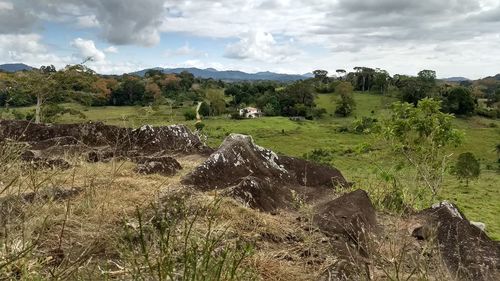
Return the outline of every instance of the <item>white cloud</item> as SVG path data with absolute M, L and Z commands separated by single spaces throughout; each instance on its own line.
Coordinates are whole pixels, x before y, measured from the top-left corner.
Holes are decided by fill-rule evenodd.
M 10 2 L 0 1 L 0 10 L 13 10 L 14 7 L 12 3 Z
M 198 57 L 202 57 L 202 56 L 206 57 L 209 55 L 205 52 L 203 52 L 195 49 L 191 47 L 189 43 L 186 42 L 184 45 L 176 49 L 172 50 L 173 49 L 168 49 L 164 52 L 164 56 L 169 57 L 183 56 Z
M 95 15 L 84 15 L 86 16 L 81 16 L 77 17 L 77 24 L 79 27 L 86 28 L 91 28 L 100 27 L 99 22 L 96 17 Z
M 114 46 L 109 46 L 108 48 L 104 49 L 104 52 L 109 53 L 118 53 L 118 49 Z
M 0 61 L 5 62 L 22 62 L 30 64 L 31 66 L 38 67 L 42 65 L 48 65 L 52 64 L 59 68 L 70 62 L 70 57 L 61 57 L 49 52 L 47 47 L 42 42 L 42 37 L 37 34 L 0 34 Z
M 259 60 L 271 62 L 281 62 L 293 60 L 293 57 L 300 52 L 291 45 L 289 40 L 286 44 L 278 44 L 271 33 L 260 31 L 252 31 L 235 43 L 227 45 L 225 51 L 225 56 L 234 59 L 246 59 Z
M 80 38 L 76 38 L 71 42 L 71 46 L 75 47 L 79 52 L 78 56 L 79 56 L 83 58 L 91 57 L 93 61 L 100 62 L 100 61 L 104 61 L 106 57 L 103 51 L 97 49 L 95 45 L 93 40 L 87 40 Z

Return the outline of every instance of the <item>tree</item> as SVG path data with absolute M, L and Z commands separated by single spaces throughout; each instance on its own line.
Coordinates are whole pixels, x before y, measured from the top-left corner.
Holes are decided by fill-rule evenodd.
M 373 78 L 373 84 L 372 89 L 377 89 L 380 93 L 385 94 L 389 85 L 389 81 L 390 77 L 389 73 L 386 70 L 376 69 Z
M 210 115 L 210 109 L 209 105 L 205 102 L 202 102 L 199 107 L 198 111 L 198 115 L 199 113 L 200 115 L 205 117 Z
M 459 155 L 456 165 L 455 169 L 455 173 L 458 179 L 466 181 L 466 186 L 468 186 L 470 180 L 479 178 L 480 172 L 480 164 L 474 155 L 470 152 L 466 152 Z
M 436 76 L 436 72 L 432 70 L 421 70 L 418 74 L 418 78 L 422 81 L 427 83 L 433 85 L 435 84 Z
M 338 103 L 335 110 L 335 114 L 346 117 L 352 113 L 356 105 L 352 95 L 353 88 L 350 82 L 341 82 L 335 89 L 335 93 L 339 93 L 339 98 Z
M 400 158 L 408 165 L 414 168 L 416 173 L 415 178 L 415 182 L 420 186 L 426 186 L 432 193 L 433 197 L 437 195 L 440 189 L 442 182 L 444 173 L 447 166 L 447 161 L 451 155 L 446 154 L 447 147 L 460 145 L 462 138 L 462 133 L 458 130 L 453 128 L 452 123 L 454 116 L 440 111 L 440 102 L 429 98 L 423 98 L 415 108 L 412 104 L 396 102 L 392 105 L 390 115 L 386 118 L 382 120 L 382 124 L 380 132 L 384 140 L 389 143 L 395 154 L 396 159 Z
M 347 73 L 346 70 L 342 69 L 337 69 L 336 72 L 338 74 L 339 80 L 342 80 L 343 78 L 346 74 Z
M 55 93 L 56 88 L 56 84 L 53 77 L 54 75 L 52 67 L 41 67 L 40 70 L 35 69 L 27 72 L 25 78 L 23 82 L 25 87 L 30 93 L 36 97 L 35 118 L 35 123 L 39 124 L 42 120 L 41 112 L 42 106 L 49 97 Z
M 445 112 L 452 113 L 460 115 L 469 115 L 474 112 L 476 104 L 475 100 L 470 89 L 461 86 L 455 87 L 450 89 L 445 92 L 442 98 L 443 102 L 443 109 Z
M 432 86 L 425 82 L 417 78 L 413 77 L 403 77 L 397 82 L 401 89 L 401 100 L 404 102 L 410 103 L 416 106 L 421 99 L 428 97 L 431 95 Z
M 328 71 L 324 70 L 314 70 L 313 72 L 314 78 L 318 80 L 324 82 L 327 80 Z
M 210 105 L 210 111 L 212 115 L 219 115 L 223 113 L 224 113 L 226 104 L 224 98 L 224 94 L 220 91 L 217 89 L 207 89 L 205 92 L 205 97 L 208 101 Z

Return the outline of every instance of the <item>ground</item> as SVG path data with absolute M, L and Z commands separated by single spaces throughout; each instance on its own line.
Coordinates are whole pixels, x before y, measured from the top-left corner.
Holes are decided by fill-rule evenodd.
M 336 151 L 332 164 L 341 170 L 348 179 L 357 183 L 360 188 L 377 185 L 380 180 L 378 176 L 380 167 L 387 167 L 393 160 L 382 156 L 376 152 L 358 152 L 359 148 L 375 142 L 374 138 L 368 135 L 338 132 L 338 128 L 350 125 L 354 119 L 364 116 L 380 117 L 394 99 L 371 93 L 355 93 L 354 97 L 358 105 L 352 117 L 342 118 L 331 115 L 335 107 L 333 94 L 319 94 L 317 100 L 318 106 L 326 109 L 328 113 L 324 118 L 312 121 L 294 122 L 284 117 L 269 117 L 245 120 L 232 120 L 227 117 L 215 117 L 204 120 L 208 144 L 215 147 L 230 133 L 240 133 L 252 135 L 258 144 L 284 154 L 301 157 L 306 153 L 318 148 Z M 476 117 L 458 118 L 453 123 L 465 132 L 465 138 L 462 146 L 450 150 L 453 160 L 462 152 L 469 151 L 475 154 L 481 161 L 481 175 L 479 179 L 470 183 L 467 187 L 450 174 L 446 175 L 442 194 L 439 199 L 446 199 L 456 202 L 470 220 L 484 222 L 487 226 L 487 232 L 495 239 L 500 240 L 500 222 L 496 216 L 500 211 L 500 194 L 499 189 L 500 177 L 498 170 L 497 155 L 494 148 L 500 139 L 500 121 Z M 173 109 L 162 105 L 158 111 L 140 107 L 94 107 L 88 108 L 78 105 L 68 105 L 82 110 L 89 120 L 102 121 L 109 124 L 124 126 L 139 126 L 144 124 L 159 125 L 182 123 L 194 128 L 194 121 L 184 121 L 183 114 L 186 108 Z M 68 123 L 86 121 L 74 116 L 64 116 L 57 121 Z

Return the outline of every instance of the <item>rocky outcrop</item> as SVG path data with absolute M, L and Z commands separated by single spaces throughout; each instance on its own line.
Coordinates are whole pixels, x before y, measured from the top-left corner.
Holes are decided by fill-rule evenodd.
M 375 230 L 377 225 L 375 209 L 366 191 L 358 189 L 358 190 L 345 194 L 333 200 L 323 203 L 316 207 L 315 213 L 313 221 L 319 228 L 323 232 L 328 236 L 332 237 L 341 235 L 356 243 L 358 243 L 365 239 L 368 234 L 373 230 Z
M 171 157 L 165 156 L 160 157 L 140 157 L 134 160 L 138 165 L 135 169 L 136 173 L 145 174 L 160 174 L 166 176 L 171 176 L 175 175 L 178 170 L 182 169 L 182 167 L 178 161 Z
M 154 127 L 146 125 L 137 129 L 123 128 L 115 126 L 106 125 L 99 122 L 91 122 L 83 124 L 36 124 L 26 121 L 0 120 L 0 141 L 7 138 L 22 142 L 26 142 L 30 144 L 34 150 L 46 149 L 52 146 L 69 145 L 78 145 L 90 147 L 111 147 L 118 155 L 133 150 L 141 151 L 144 154 L 150 154 L 155 152 L 164 151 L 189 154 L 194 153 L 206 154 L 212 151 L 202 143 L 198 136 L 194 134 L 186 127 L 182 125 L 175 125 L 159 127 Z
M 275 185 L 270 181 L 251 176 L 243 178 L 239 184 L 228 189 L 225 193 L 225 195 L 232 197 L 243 204 L 251 208 L 266 212 L 274 212 L 278 209 L 286 209 L 291 207 L 293 201 L 292 190 L 279 185 Z
M 439 246 L 442 258 L 452 275 L 456 275 L 461 280 L 500 280 L 500 244 L 490 239 L 481 229 L 470 223 L 461 211 L 453 204 L 447 201 L 443 201 L 419 213 L 418 216 L 423 219 L 423 224 L 414 230 L 412 235 L 417 238 L 425 240 L 436 239 Z
M 206 161 L 183 179 L 183 184 L 193 185 L 203 190 L 218 189 L 229 187 L 239 184 L 243 178 L 250 176 L 271 182 L 276 185 L 294 185 L 314 187 L 331 187 L 335 185 L 342 186 L 347 186 L 347 182 L 339 171 L 333 168 L 326 167 L 303 160 L 290 157 L 279 156 L 272 151 L 256 145 L 250 136 L 235 134 L 231 134 L 224 141 L 217 151 L 212 154 Z

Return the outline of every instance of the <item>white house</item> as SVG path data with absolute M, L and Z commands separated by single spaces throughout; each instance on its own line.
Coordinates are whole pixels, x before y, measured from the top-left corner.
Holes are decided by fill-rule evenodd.
M 247 107 L 239 110 L 240 117 L 241 116 L 247 118 L 257 118 L 262 116 L 262 113 L 260 109 L 252 107 Z

